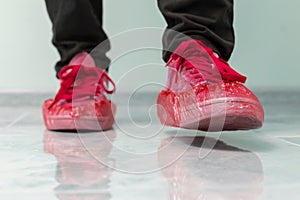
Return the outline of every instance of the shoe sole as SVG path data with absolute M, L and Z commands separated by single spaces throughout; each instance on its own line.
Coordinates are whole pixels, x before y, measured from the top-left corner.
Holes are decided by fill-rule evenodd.
M 188 99 L 173 92 L 167 91 L 161 91 L 157 100 L 157 113 L 161 123 L 164 125 L 189 129 L 199 130 L 211 132 L 224 131 L 245 130 L 256 129 L 262 127 L 264 119 L 264 112 L 261 103 L 241 98 L 216 99 L 212 102 L 200 105 L 194 100 L 187 102 L 180 101 L 180 99 Z
M 111 129 L 113 124 L 114 124 L 114 116 L 116 109 L 116 105 L 109 101 L 101 101 L 101 105 L 103 110 L 104 108 L 106 115 L 104 116 L 91 116 L 84 116 L 72 117 L 71 114 L 62 116 L 55 116 L 51 115 L 47 112 L 47 108 L 44 104 L 43 109 L 43 116 L 45 125 L 48 130 L 55 131 L 103 131 Z

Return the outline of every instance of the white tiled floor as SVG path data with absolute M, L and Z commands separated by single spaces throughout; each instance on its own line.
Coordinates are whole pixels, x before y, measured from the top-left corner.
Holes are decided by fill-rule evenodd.
M 155 114 L 155 93 L 139 94 L 127 105 L 129 94 L 119 94 L 113 98 L 118 105 L 118 112 L 114 129 L 106 132 L 99 132 L 79 134 L 54 132 L 46 131 L 42 122 L 40 106 L 44 98 L 52 95 L 48 94 L 13 94 L 1 93 L 0 104 L 0 181 L 0 199 L 34 199 L 87 200 L 95 199 L 99 200 L 110 199 L 183 200 L 206 199 L 210 200 L 263 199 L 299 199 L 300 181 L 300 110 L 299 91 L 274 91 L 262 92 L 257 92 L 265 106 L 266 114 L 266 123 L 262 129 L 244 132 L 208 133 L 164 127 L 159 124 Z M 210 150 L 211 145 L 215 147 Z

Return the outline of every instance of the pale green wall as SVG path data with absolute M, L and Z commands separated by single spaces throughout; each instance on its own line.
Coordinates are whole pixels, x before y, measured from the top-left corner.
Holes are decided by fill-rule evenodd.
M 241 0 L 236 2 L 235 13 L 235 24 L 237 43 L 231 62 L 238 70 L 248 76 L 248 86 L 253 87 L 267 88 L 271 86 L 275 88 L 282 87 L 300 87 L 300 81 L 298 77 L 300 73 L 298 49 L 300 42 L 299 36 L 300 26 L 300 0 L 281 1 L 277 0 Z M 50 91 L 56 90 L 58 83 L 54 77 L 53 65 L 58 55 L 50 43 L 51 35 L 50 23 L 45 8 L 43 0 L 10 0 L 1 3 L 0 12 L 1 31 L 0 36 L 0 53 L 1 57 L 0 90 L 27 90 Z M 146 0 L 108 0 L 104 2 L 105 14 L 105 28 L 110 36 L 133 28 L 154 27 L 164 27 L 165 23 L 156 6 L 156 1 Z M 123 59 L 110 71 L 113 77 L 118 80 L 122 74 L 138 64 L 152 61 L 161 63 L 159 51 L 149 54 L 151 58 Z M 146 81 L 162 82 L 165 78 L 165 68 L 160 70 L 158 66 L 152 70 L 147 67 L 147 73 L 137 73 L 132 75 Z M 131 77 L 119 86 L 125 89 L 138 83 Z M 151 73 L 153 78 L 148 78 Z

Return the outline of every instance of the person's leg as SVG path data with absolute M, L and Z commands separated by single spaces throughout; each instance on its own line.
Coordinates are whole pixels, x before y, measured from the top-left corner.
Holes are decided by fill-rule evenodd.
M 92 54 L 97 66 L 107 70 L 110 60 L 106 56 L 106 52 L 110 49 L 110 45 L 107 39 L 107 37 L 102 27 L 102 0 L 45 0 L 46 2 L 47 10 L 53 25 L 53 43 L 57 49 L 61 57 L 60 61 L 56 65 L 55 69 L 57 73 L 65 66 L 68 65 L 72 58 L 76 55 L 82 52 L 86 52 L 90 53 L 98 45 L 104 41 L 105 41 L 105 45 L 103 45 L 94 52 Z
M 51 20 L 53 24 L 53 43 L 60 53 L 61 59 L 55 67 L 61 86 L 55 97 L 45 101 L 42 108 L 44 121 L 46 128 L 50 130 L 66 130 L 70 131 L 85 130 L 106 130 L 111 128 L 114 122 L 115 105 L 106 97 L 106 94 L 112 94 L 115 90 L 115 84 L 104 69 L 108 67 L 110 60 L 105 56 L 110 47 L 107 37 L 102 28 L 102 0 L 46 0 L 47 9 Z M 109 90 L 108 86 L 109 82 L 113 86 L 113 90 Z
M 228 60 L 232 52 L 234 44 L 233 15 L 233 0 L 162 0 L 158 0 L 158 4 L 161 11 L 167 22 L 167 29 L 163 37 L 163 45 L 165 50 L 163 56 L 165 61 L 167 62 L 171 54 L 181 42 L 190 39 L 184 36 L 199 40 L 219 54 L 223 59 Z M 178 35 L 176 32 L 182 33 Z

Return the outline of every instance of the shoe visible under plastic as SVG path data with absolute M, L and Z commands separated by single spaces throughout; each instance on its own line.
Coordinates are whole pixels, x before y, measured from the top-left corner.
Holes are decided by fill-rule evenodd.
M 246 82 L 246 77 L 233 70 L 226 61 L 218 57 L 218 55 L 199 41 L 195 40 L 182 42 L 171 56 L 169 61 L 166 65 L 168 66 L 168 80 L 165 89 L 160 92 L 157 101 L 158 116 L 162 124 L 170 126 L 207 131 L 244 130 L 260 128 L 263 124 L 264 118 L 264 113 L 263 108 L 257 97 L 247 88 L 242 84 Z
M 63 130 L 67 131 L 84 130 L 106 130 L 111 128 L 114 122 L 114 115 L 116 107 L 111 101 L 106 98 L 105 94 L 112 94 L 115 90 L 115 84 L 104 70 L 96 67 L 92 58 L 86 53 L 80 53 L 69 63 L 71 64 L 62 68 L 58 75 L 61 81 L 61 86 L 55 98 L 46 100 L 43 105 L 43 116 L 45 125 L 48 130 Z M 108 86 L 109 82 L 113 85 L 113 89 L 109 91 Z

